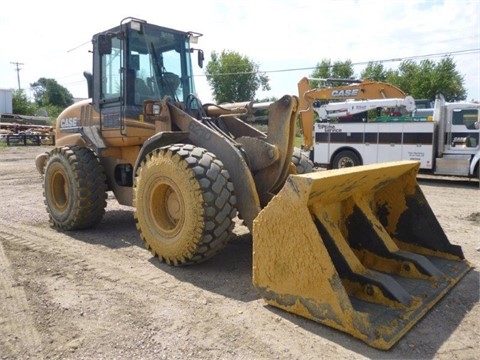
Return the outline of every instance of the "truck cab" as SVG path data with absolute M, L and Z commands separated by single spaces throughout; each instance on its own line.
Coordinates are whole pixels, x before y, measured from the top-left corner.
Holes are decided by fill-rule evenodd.
M 446 103 L 442 97 L 437 100 L 435 107 L 434 120 L 438 125 L 438 145 L 434 173 L 441 175 L 474 176 L 478 176 L 478 165 L 480 158 L 480 104 L 476 104 L 464 102 Z

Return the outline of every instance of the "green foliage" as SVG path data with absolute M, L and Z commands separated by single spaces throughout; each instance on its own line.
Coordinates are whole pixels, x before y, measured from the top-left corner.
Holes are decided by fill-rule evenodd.
M 274 102 L 280 99 L 276 98 L 278 97 L 273 96 L 271 97 L 267 97 L 262 99 L 258 99 L 258 98 L 253 101 L 257 102 L 264 103 L 270 102 Z
M 12 95 L 12 110 L 14 114 L 32 116 L 36 114 L 37 106 L 29 101 L 28 98 L 23 89 L 19 89 L 17 90 L 13 90 Z
M 446 57 L 436 63 L 431 60 L 422 60 L 418 64 L 411 60 L 406 60 L 402 62 L 396 70 L 386 69 L 382 63 L 374 62 L 369 62 L 361 74 L 360 79 L 374 81 L 388 82 L 396 86 L 401 89 L 406 93 L 417 99 L 435 99 L 437 94 L 443 94 L 447 101 L 457 101 L 466 99 L 467 92 L 464 86 L 464 78 L 456 69 L 455 63 L 451 57 Z M 353 66 L 350 60 L 343 62 L 338 61 L 332 64 L 331 60 L 324 60 L 317 64 L 316 68 L 311 75 L 314 78 L 320 78 L 324 79 L 333 78 L 344 79 L 353 77 Z M 319 87 L 324 87 L 325 85 L 316 81 L 311 81 L 312 88 Z M 346 83 L 338 82 L 333 85 L 338 86 Z
M 49 116 L 54 124 L 55 120 L 58 116 L 64 109 L 63 107 L 52 105 L 48 105 L 41 108 L 37 111 L 36 115 L 43 116 Z
M 442 93 L 448 101 L 454 101 L 465 100 L 467 96 L 467 92 L 464 86 L 465 80 L 463 76 L 456 70 L 455 64 L 452 58 L 448 57 L 443 59 L 436 65 L 434 73 L 432 77 L 432 93 Z
M 212 90 L 213 96 L 217 103 L 245 101 L 253 100 L 256 92 L 260 87 L 263 90 L 270 90 L 269 81 L 267 76 L 259 73 L 259 66 L 247 57 L 243 56 L 236 52 L 223 50 L 220 54 L 212 51 L 211 58 L 206 67 L 206 78 Z
M 361 78 L 366 80 L 381 81 L 390 83 L 401 89 L 406 93 L 417 99 L 434 99 L 437 94 L 442 94 L 447 101 L 454 101 L 465 100 L 467 93 L 464 84 L 464 79 L 456 69 L 455 63 L 451 57 L 446 57 L 436 63 L 431 60 L 423 60 L 418 64 L 411 60 L 406 60 L 401 63 L 397 70 L 388 70 L 384 69 L 382 64 L 374 63 L 369 63 L 361 75 Z
M 361 79 L 364 80 L 374 81 L 385 82 L 387 77 L 387 72 L 382 63 L 373 62 L 369 62 L 364 70 L 361 75 Z
M 337 61 L 332 64 L 331 59 L 324 59 L 319 63 L 317 63 L 316 69 L 312 72 L 311 77 L 318 79 L 352 79 L 354 74 L 353 65 L 350 59 L 343 62 Z M 315 88 L 318 87 L 324 87 L 324 83 L 316 80 L 311 81 L 311 86 Z M 334 86 L 338 86 L 349 83 L 347 82 L 336 82 Z
M 54 106 L 62 108 L 68 107 L 70 105 L 74 103 L 73 95 L 66 88 L 62 86 L 54 79 L 40 78 L 37 82 L 30 84 L 34 94 L 34 98 L 36 103 L 40 106 Z
M 14 90 L 12 94 L 12 110 L 14 114 L 33 116 L 41 116 L 50 117 L 52 124 L 57 116 L 68 106 L 73 103 L 73 97 L 68 90 L 60 85 L 54 79 L 49 79 L 41 78 L 35 83 L 31 85 L 34 92 L 35 101 L 30 101 L 23 89 Z

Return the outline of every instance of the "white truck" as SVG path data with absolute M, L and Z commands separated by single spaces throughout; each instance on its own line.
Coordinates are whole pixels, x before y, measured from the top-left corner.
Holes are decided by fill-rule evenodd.
M 410 117 L 384 117 L 372 122 L 344 123 L 335 123 L 331 121 L 314 123 L 314 144 L 309 157 L 316 166 L 332 168 L 337 168 L 400 160 L 415 160 L 420 162 L 420 169 L 439 175 L 447 175 L 471 177 L 479 178 L 480 142 L 480 104 L 471 102 L 459 102 L 449 103 L 444 100 L 443 96 L 439 96 L 435 102 L 432 116 Z

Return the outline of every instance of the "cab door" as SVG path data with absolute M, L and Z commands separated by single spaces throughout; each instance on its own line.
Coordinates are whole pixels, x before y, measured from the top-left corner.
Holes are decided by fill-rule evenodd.
M 480 139 L 479 137 L 480 131 L 479 127 L 480 121 L 478 108 L 452 108 L 450 113 L 448 115 L 448 120 L 446 126 L 446 134 L 445 151 L 448 153 L 472 154 L 480 149 Z

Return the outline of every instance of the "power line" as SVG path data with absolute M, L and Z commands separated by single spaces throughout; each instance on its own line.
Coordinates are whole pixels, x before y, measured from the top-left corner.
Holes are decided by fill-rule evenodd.
M 474 49 L 462 50 L 451 52 L 436 53 L 432 54 L 423 55 L 419 55 L 407 57 L 399 58 L 386 59 L 382 60 L 370 61 L 360 62 L 352 64 L 353 65 L 364 65 L 369 63 L 370 62 L 380 63 L 387 62 L 393 62 L 409 60 L 418 59 L 423 59 L 433 57 L 440 57 L 454 55 L 461 55 L 472 54 L 478 52 L 480 52 L 480 48 L 478 49 Z
M 352 62 L 352 66 L 365 65 L 371 63 L 376 63 L 395 62 L 409 60 L 420 59 L 424 59 L 434 57 L 440 57 L 454 55 L 466 55 L 475 53 L 480 52 L 480 48 L 472 49 L 449 52 L 436 53 L 424 55 L 418 55 L 407 57 L 386 59 L 380 60 L 372 60 L 353 63 Z M 315 70 L 318 66 L 309 66 L 311 67 L 293 68 L 281 69 L 273 70 L 241 72 L 223 73 L 213 75 L 213 74 L 207 75 L 210 76 L 222 76 L 239 75 L 261 73 L 272 73 L 287 72 L 296 71 Z M 195 75 L 198 76 L 208 76 L 205 74 Z
M 87 42 L 81 44 L 67 51 L 67 53 L 69 53 L 87 44 L 91 43 L 91 41 L 87 41 Z
M 480 52 L 480 48 L 476 49 L 458 50 L 459 51 L 437 53 L 422 55 L 417 55 L 408 57 L 396 58 L 385 59 L 379 60 L 372 60 L 353 63 L 352 62 L 352 66 L 365 65 L 372 63 L 378 63 L 395 62 L 407 60 L 424 59 L 434 57 L 440 57 L 452 55 L 466 55 Z M 236 72 L 216 74 L 215 75 L 199 74 L 194 75 L 195 77 L 218 76 L 224 76 L 241 75 L 261 73 L 276 73 L 285 72 L 300 71 L 315 70 L 318 66 L 309 66 L 311 67 L 292 68 L 272 70 L 268 70 L 262 71 L 261 70 L 245 72 Z M 79 80 L 77 81 L 73 81 L 63 84 L 66 85 L 70 85 L 84 83 L 86 80 Z M 69 77 L 75 75 L 69 75 L 64 77 Z M 14 64 L 24 65 L 20 63 L 16 63 Z

